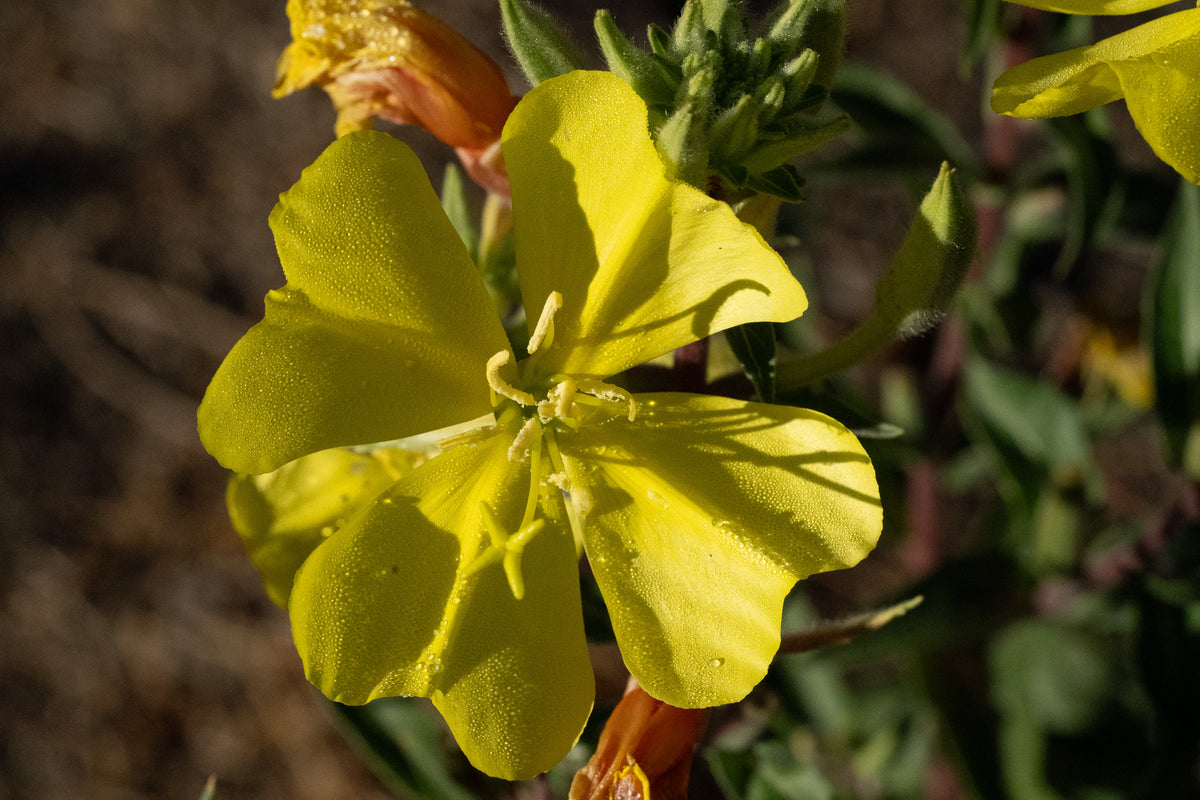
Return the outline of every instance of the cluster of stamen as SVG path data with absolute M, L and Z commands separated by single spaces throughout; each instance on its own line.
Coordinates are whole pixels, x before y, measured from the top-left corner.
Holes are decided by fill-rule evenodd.
M 557 443 L 557 432 L 562 429 L 578 429 L 581 424 L 581 406 L 602 407 L 615 405 L 624 406 L 628 420 L 636 420 L 637 403 L 625 389 L 594 379 L 577 379 L 564 375 L 553 376 L 544 398 L 539 400 L 530 392 L 512 385 L 501 376 L 501 371 L 513 358 L 507 349 L 496 353 L 487 361 L 486 374 L 500 425 L 515 425 L 515 418 L 525 417 L 508 451 L 510 461 L 530 461 L 530 489 L 521 523 L 515 533 L 507 533 L 486 502 L 480 505 L 488 547 L 469 560 L 465 569 L 468 575 L 492 564 L 502 563 L 513 596 L 519 600 L 524 596 L 524 582 L 520 566 L 524 547 L 544 528 L 545 520 L 535 518 L 541 485 L 544 481 L 569 494 L 572 490 Z M 562 295 L 553 291 L 547 299 L 527 346 L 530 355 L 550 347 L 554 337 L 553 317 L 562 306 Z M 580 525 L 572 504 L 567 503 L 567 515 L 578 538 Z

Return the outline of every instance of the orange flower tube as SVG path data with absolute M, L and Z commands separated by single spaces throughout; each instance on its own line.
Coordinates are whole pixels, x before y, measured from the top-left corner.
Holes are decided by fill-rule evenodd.
M 652 697 L 636 682 L 613 711 L 601 735 L 596 752 L 585 767 L 577 773 L 570 788 L 569 800 L 685 800 L 694 746 L 706 728 L 709 709 L 682 709 L 667 704 Z
M 498 65 L 452 28 L 404 0 L 289 0 L 287 10 L 294 40 L 280 57 L 274 93 L 277 98 L 316 83 L 326 90 L 338 111 L 336 134 L 371 128 L 371 118 L 376 116 L 394 123 L 419 125 L 458 151 L 468 172 L 486 188 L 508 195 L 507 178 L 500 160 L 498 141 L 503 125 L 516 102 Z

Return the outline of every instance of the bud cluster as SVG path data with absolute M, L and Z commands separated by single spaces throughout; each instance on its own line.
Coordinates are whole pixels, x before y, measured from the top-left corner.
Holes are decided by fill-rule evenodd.
M 648 34 L 650 52 L 638 48 L 619 30 L 610 14 L 602 9 L 595 17 L 596 34 L 611 71 L 626 80 L 647 102 L 658 147 L 678 178 L 731 200 L 758 192 L 793 200 L 799 199 L 801 178 L 789 161 L 817 147 L 848 128 L 846 115 L 829 109 L 825 101 L 840 59 L 845 29 L 845 0 L 783 0 L 764 20 L 748 23 L 743 6 L 734 0 L 688 0 L 671 33 L 651 24 Z

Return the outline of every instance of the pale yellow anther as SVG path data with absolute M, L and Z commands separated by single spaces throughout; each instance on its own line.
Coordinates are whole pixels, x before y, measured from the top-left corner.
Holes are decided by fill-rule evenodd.
M 522 462 L 529 458 L 532 451 L 532 446 L 535 445 L 540 448 L 540 433 L 541 423 L 537 417 L 530 417 L 525 422 L 514 438 L 507 453 L 508 459 L 514 462 Z
M 547 401 L 550 407 L 550 417 L 565 420 L 573 416 L 572 409 L 576 393 L 576 383 L 568 377 L 554 386 L 547 392 Z M 538 414 L 542 413 L 540 405 Z
M 527 353 L 532 354 L 542 346 L 550 347 L 553 341 L 554 330 L 553 321 L 556 312 L 561 309 L 563 301 L 562 294 L 554 290 L 547 298 L 535 327 L 530 337 L 527 347 Z
M 610 402 L 628 405 L 628 420 L 632 422 L 636 419 L 637 407 L 636 401 L 630 393 L 617 386 L 592 379 L 583 379 L 578 382 L 576 387 L 579 391 Z
M 511 353 L 506 350 L 498 352 L 489 359 L 486 365 L 486 375 L 489 386 L 493 392 L 504 397 L 512 400 L 524 406 L 537 406 L 537 401 L 532 394 L 516 389 L 500 377 L 500 369 L 511 360 Z

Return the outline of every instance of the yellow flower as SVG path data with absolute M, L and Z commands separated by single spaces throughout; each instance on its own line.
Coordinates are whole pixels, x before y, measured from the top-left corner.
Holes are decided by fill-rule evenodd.
M 280 58 L 274 93 L 277 98 L 317 82 L 328 92 L 338 112 L 337 135 L 369 128 L 374 115 L 398 124 L 412 124 L 424 127 L 442 141 L 456 148 L 466 167 L 486 188 L 507 194 L 507 186 L 497 144 L 505 121 L 516 102 L 498 65 L 450 27 L 404 0 L 287 0 L 293 40 Z
M 1058 54 L 1037 58 L 1009 69 L 998 78 L 993 86 L 992 109 L 999 113 L 1028 118 L 1072 115 L 1124 97 L 1136 126 L 1159 157 L 1192 183 L 1200 183 L 1200 9 L 1194 8 L 1170 14 L 1091 45 Z M 1164 5 L 1172 0 L 1020 0 L 1021 4 L 1049 10 L 1080 14 L 1107 14 L 1130 13 Z
M 515 247 L 521 294 L 532 332 L 524 359 L 517 360 L 480 277 L 411 150 L 385 135 L 363 131 L 337 140 L 281 199 L 271 219 L 288 284 L 267 296 L 266 317 L 235 346 L 213 379 L 199 411 L 200 438 L 223 465 L 241 473 L 263 473 L 327 448 L 389 441 L 482 418 L 475 427 L 441 442 L 442 451 L 373 499 L 307 555 L 289 595 L 293 634 L 310 680 L 332 699 L 354 704 L 389 695 L 430 696 L 473 764 L 492 775 L 520 779 L 550 768 L 572 747 L 590 712 L 594 689 L 583 628 L 577 560 L 584 551 L 606 602 L 625 663 L 652 696 L 677 707 L 699 707 L 738 701 L 763 677 L 779 644 L 782 601 L 797 579 L 854 564 L 872 550 L 880 532 L 881 512 L 873 468 L 853 433 L 816 411 L 681 393 L 630 395 L 607 377 L 717 331 L 750 321 L 787 321 L 803 311 L 806 296 L 777 254 L 727 207 L 685 184 L 669 181 L 648 133 L 646 104 L 612 74 L 577 72 L 542 83 L 516 107 L 503 133 L 504 156 L 512 176 Z

